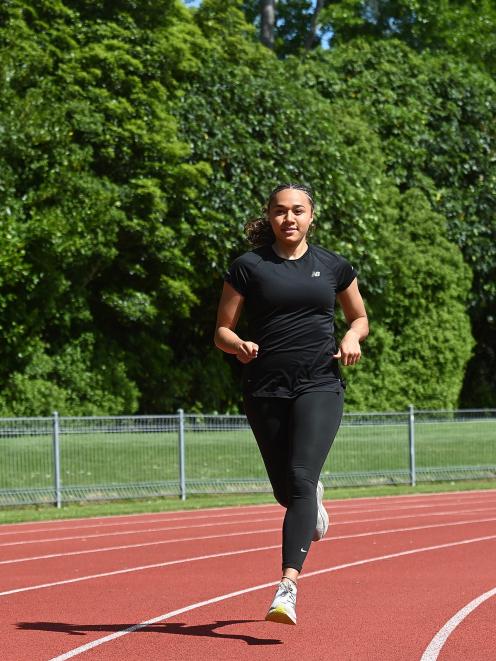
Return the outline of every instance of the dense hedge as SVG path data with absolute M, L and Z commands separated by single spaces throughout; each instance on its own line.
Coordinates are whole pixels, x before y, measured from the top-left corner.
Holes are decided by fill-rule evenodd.
M 169 412 L 175 409 L 233 411 L 239 406 L 238 365 L 212 347 L 212 333 L 223 271 L 233 257 L 246 249 L 241 226 L 259 210 L 269 189 L 281 180 L 305 180 L 315 188 L 318 203 L 315 242 L 348 256 L 357 268 L 373 326 L 360 367 L 347 370 L 349 407 L 357 409 L 457 406 L 473 344 L 468 307 L 477 333 L 496 296 L 489 279 L 494 270 L 494 129 L 495 85 L 486 73 L 444 55 L 418 54 L 401 42 L 352 40 L 328 51 L 282 60 L 258 44 L 235 1 L 204 0 L 199 10 L 189 10 L 179 1 L 10 0 L 0 11 L 0 241 L 0 330 L 0 414 L 45 414 L 54 409 L 67 414 Z M 488 387 L 480 404 L 491 403 Z

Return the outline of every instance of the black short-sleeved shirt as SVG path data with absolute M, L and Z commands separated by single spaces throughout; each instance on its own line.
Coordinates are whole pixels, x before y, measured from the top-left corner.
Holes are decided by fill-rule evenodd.
M 332 357 L 336 350 L 334 334 L 334 311 L 336 294 L 348 287 L 357 276 L 357 272 L 349 262 L 341 256 L 317 246 L 309 245 L 308 250 L 298 259 L 290 260 L 279 257 L 269 245 L 243 254 L 233 262 L 224 279 L 245 298 L 244 305 L 249 331 L 249 340 L 259 344 L 258 357 L 243 367 L 243 391 L 249 395 L 291 398 L 310 391 L 340 390 L 341 382 L 338 364 Z

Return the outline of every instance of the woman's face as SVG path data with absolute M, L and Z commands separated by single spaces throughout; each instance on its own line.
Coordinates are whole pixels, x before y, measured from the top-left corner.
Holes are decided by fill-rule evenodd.
M 269 220 L 277 242 L 289 246 L 298 244 L 305 238 L 313 218 L 313 211 L 308 196 L 301 190 L 288 188 L 277 193 L 272 200 L 268 212 Z

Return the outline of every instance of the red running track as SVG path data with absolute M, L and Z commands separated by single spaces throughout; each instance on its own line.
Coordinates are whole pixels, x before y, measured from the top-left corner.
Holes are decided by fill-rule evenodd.
M 334 501 L 327 503 L 332 522 L 327 538 L 312 545 L 298 589 L 298 626 L 292 627 L 263 621 L 279 575 L 282 508 L 272 505 L 8 525 L 0 526 L 0 657 L 1 661 L 97 660 L 138 659 L 194 661 L 199 659 L 284 661 L 306 659 L 332 661 L 413 661 L 496 660 L 496 490 Z

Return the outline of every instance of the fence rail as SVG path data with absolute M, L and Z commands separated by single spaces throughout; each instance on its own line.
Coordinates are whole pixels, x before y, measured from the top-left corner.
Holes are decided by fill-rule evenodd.
M 55 413 L 50 417 L 0 419 L 0 506 L 52 503 L 59 507 L 65 502 L 165 496 L 177 496 L 183 499 L 189 494 L 270 491 L 270 486 L 255 442 L 245 416 L 188 414 L 181 410 L 175 415 L 88 417 L 63 417 Z M 411 406 L 408 411 L 379 413 L 346 413 L 332 450 L 322 470 L 321 478 L 326 486 L 352 486 L 382 484 L 412 484 L 429 481 L 496 478 L 496 409 L 446 410 L 415 410 Z

